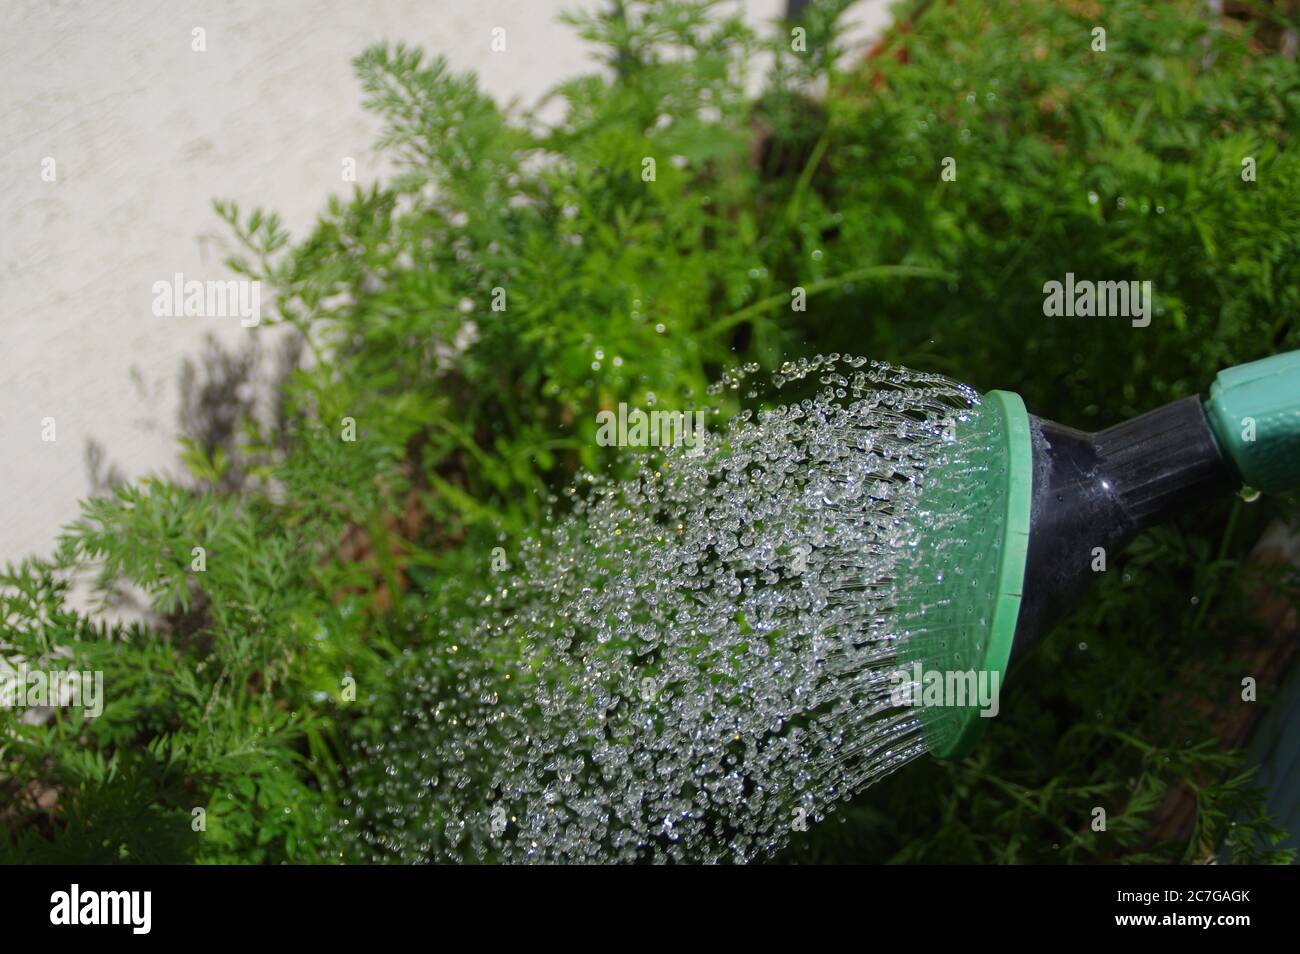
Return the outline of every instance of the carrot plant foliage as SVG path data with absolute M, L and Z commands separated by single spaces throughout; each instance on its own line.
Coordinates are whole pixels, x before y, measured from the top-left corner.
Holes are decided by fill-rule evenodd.
M 1300 346 L 1300 73 L 1271 38 L 1287 22 L 1214 19 L 1199 2 L 949 2 L 900 7 L 911 28 L 888 34 L 877 56 L 845 51 L 838 2 L 813 3 L 802 21 L 756 36 L 725 3 L 627 0 L 569 20 L 599 54 L 591 71 L 551 91 L 536 114 L 503 107 L 443 60 L 397 43 L 365 50 L 354 60 L 362 96 L 381 121 L 386 174 L 328 199 L 309 234 L 292 239 L 273 213 L 216 203 L 229 228 L 230 267 L 273 291 L 284 351 L 274 397 L 230 405 L 254 361 L 212 358 L 187 377 L 186 479 L 115 484 L 86 502 L 51 557 L 9 566 L 0 577 L 0 652 L 10 664 L 103 671 L 106 701 L 101 717 L 0 709 L 0 856 L 22 861 L 317 862 L 383 856 L 382 838 L 360 851 L 355 826 L 379 830 L 423 809 L 417 777 L 404 804 L 368 804 L 375 766 L 358 757 L 359 744 L 418 745 L 398 690 L 410 661 L 443 638 L 438 620 L 472 612 L 489 580 L 494 547 L 507 554 L 583 470 L 627 472 L 630 460 L 596 444 L 596 412 L 624 403 L 689 409 L 729 366 L 841 351 L 946 373 L 979 387 L 1017 389 L 1038 414 L 1091 430 L 1205 388 L 1220 367 Z M 1251 632 L 1245 552 L 1284 501 L 1226 502 L 1197 519 L 1148 534 L 1107 569 L 1088 601 L 1013 674 L 999 718 L 974 756 L 957 763 L 924 760 L 851 801 L 832 820 L 796 837 L 784 860 L 987 862 L 1193 860 L 1229 842 L 1235 859 L 1278 860 L 1276 830 L 1239 754 L 1216 743 L 1206 707 L 1170 703 L 1174 688 L 1194 699 L 1233 697 L 1241 678 L 1225 647 Z M 1065 277 L 1152 282 L 1152 322 L 1043 316 L 1043 284 Z M 1155 823 L 1173 785 L 1187 785 L 1196 804 L 1194 826 L 1171 837 Z M 134 594 L 146 610 L 136 623 L 111 612 Z M 460 646 L 487 666 L 509 647 Z M 91 587 L 94 606 L 70 597 L 74 578 Z M 1108 810 L 1108 832 L 1090 829 L 1094 806 Z M 1106 51 L 1091 48 L 1094 27 L 1106 28 Z M 1294 597 L 1294 579 L 1269 581 Z

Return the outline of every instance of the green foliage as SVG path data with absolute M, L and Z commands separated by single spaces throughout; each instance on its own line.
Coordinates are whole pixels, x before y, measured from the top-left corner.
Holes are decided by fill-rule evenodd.
M 103 672 L 105 706 L 97 718 L 84 718 L 83 709 L 56 710 L 52 721 L 31 723 L 14 710 L 3 710 L 7 742 L 0 752 L 0 775 L 9 806 L 0 823 L 9 836 L 0 845 L 14 859 L 38 861 L 263 862 L 322 860 L 328 835 L 319 807 L 334 778 L 329 744 L 343 675 L 381 666 L 382 628 L 357 625 L 365 610 L 357 597 L 333 601 L 323 582 L 338 580 L 346 569 L 323 562 L 320 541 L 336 538 L 350 522 L 364 522 L 391 505 L 374 487 L 384 461 L 372 451 L 341 455 L 336 438 L 302 430 L 292 442 L 296 452 L 277 469 L 280 503 L 261 495 L 248 499 L 152 480 L 85 502 L 81 519 L 67 529 L 56 561 L 29 561 L 0 575 L 6 659 L 15 667 Z M 96 623 L 68 607 L 76 570 L 96 566 L 95 590 L 105 600 L 126 586 L 146 596 L 153 625 Z M 193 462 L 196 475 L 209 482 L 220 479 L 212 460 Z M 194 832 L 196 808 L 206 812 L 204 832 Z M 326 474 L 347 482 L 344 488 L 331 487 Z
M 108 704 L 98 720 L 68 709 L 41 723 L 0 709 L 0 851 L 21 860 L 325 861 L 349 850 L 335 834 L 366 798 L 368 766 L 355 760 L 356 739 L 401 738 L 409 726 L 386 680 L 454 650 L 490 669 L 511 646 L 448 645 L 448 633 L 470 616 L 492 549 L 526 534 L 581 469 L 621 471 L 630 463 L 595 445 L 596 411 L 625 402 L 689 409 L 728 365 L 843 350 L 947 373 L 978 386 L 1018 389 L 1037 413 L 1085 427 L 1102 425 L 1203 388 L 1217 368 L 1300 345 L 1300 151 L 1295 149 L 1300 73 L 1253 42 L 1250 29 L 1208 19 L 1199 3 L 1116 0 L 1101 15 L 1085 3 L 924 3 L 914 25 L 871 61 L 839 56 L 838 1 L 814 5 L 805 22 L 807 52 L 793 52 L 787 31 L 763 43 L 724 5 L 679 0 L 620 1 L 568 20 L 603 51 L 604 71 L 561 84 L 542 105 L 561 105 L 561 119 L 503 110 L 468 77 L 403 45 L 370 48 L 354 61 L 367 104 L 384 122 L 381 145 L 396 174 L 329 200 L 312 231 L 294 242 L 274 214 L 216 204 L 232 235 L 231 268 L 266 283 L 307 358 L 285 382 L 276 419 L 189 435 L 189 483 L 149 480 L 88 501 L 52 561 L 29 561 L 0 575 L 0 656 L 104 672 Z M 1245 553 L 1276 504 L 1234 505 L 1142 538 L 1081 608 L 1014 673 L 1001 717 L 976 755 L 960 763 L 921 762 L 862 795 L 789 848 L 786 860 L 989 862 L 1194 860 L 1229 838 L 1237 858 L 1272 860 L 1273 828 L 1235 753 L 1218 748 L 1196 707 L 1169 705 L 1172 684 L 1192 698 L 1220 698 L 1237 680 L 1222 648 L 1247 617 Z M 1044 318 L 1041 286 L 1069 272 L 1083 278 L 1152 280 L 1158 308 L 1148 329 L 1117 320 Z M 1171 841 L 1152 838 L 1154 810 L 1172 784 L 1190 785 L 1198 807 L 1193 833 Z M 124 592 L 144 594 L 145 623 L 108 622 Z M 72 581 L 93 572 L 98 611 L 73 610 Z M 1109 31 L 1105 54 L 1088 45 L 1099 18 Z M 1104 837 L 1088 827 L 1095 805 L 1110 815 Z M 1241 181 L 1243 157 L 1257 158 L 1258 182 Z M 807 312 L 790 308 L 793 287 L 806 289 Z M 943 158 L 956 159 L 957 181 L 940 180 Z M 344 676 L 357 679 L 357 701 L 342 701 Z M 192 831 L 193 809 L 206 809 L 207 832 Z M 194 546 L 205 548 L 206 570 L 193 570 Z M 420 805 L 381 807 L 395 818 Z

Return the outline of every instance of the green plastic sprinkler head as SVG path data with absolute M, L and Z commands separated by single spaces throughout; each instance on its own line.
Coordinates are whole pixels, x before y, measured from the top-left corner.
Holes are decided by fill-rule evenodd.
M 1300 350 L 1220 371 L 1207 400 L 1191 396 L 1096 433 L 1085 433 L 1030 414 L 1018 394 L 990 391 L 979 411 L 990 451 L 984 467 L 989 477 L 969 528 L 972 544 L 960 583 L 952 581 L 953 597 L 934 610 L 938 617 L 917 649 L 934 669 L 995 674 L 999 687 L 1013 653 L 1024 653 L 1074 604 L 1093 578 L 1096 556 L 1113 556 L 1143 530 L 1216 497 L 1247 487 L 1259 492 L 1280 493 L 1300 488 Z M 931 752 L 942 758 L 963 757 L 976 745 L 986 721 L 976 706 L 923 708 L 924 729 Z M 956 504 L 943 499 L 945 481 L 938 480 L 929 503 L 935 508 Z

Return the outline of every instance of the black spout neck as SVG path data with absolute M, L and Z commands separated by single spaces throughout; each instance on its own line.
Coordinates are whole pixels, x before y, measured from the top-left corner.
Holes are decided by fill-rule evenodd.
M 1029 544 L 1022 601 L 1012 655 L 1020 656 L 1070 608 L 1095 578 L 1138 532 L 1240 487 L 1239 477 L 1221 453 L 1208 424 L 1201 400 L 1191 396 L 1096 433 L 1087 433 L 1030 415 L 1034 463 Z

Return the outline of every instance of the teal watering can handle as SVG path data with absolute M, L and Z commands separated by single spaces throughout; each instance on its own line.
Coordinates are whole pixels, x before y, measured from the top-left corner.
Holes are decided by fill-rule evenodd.
M 1221 371 L 1212 386 L 1205 407 L 1208 421 L 1223 453 L 1233 462 L 1246 485 L 1262 492 L 1284 492 L 1300 488 L 1300 351 L 1292 351 Z

